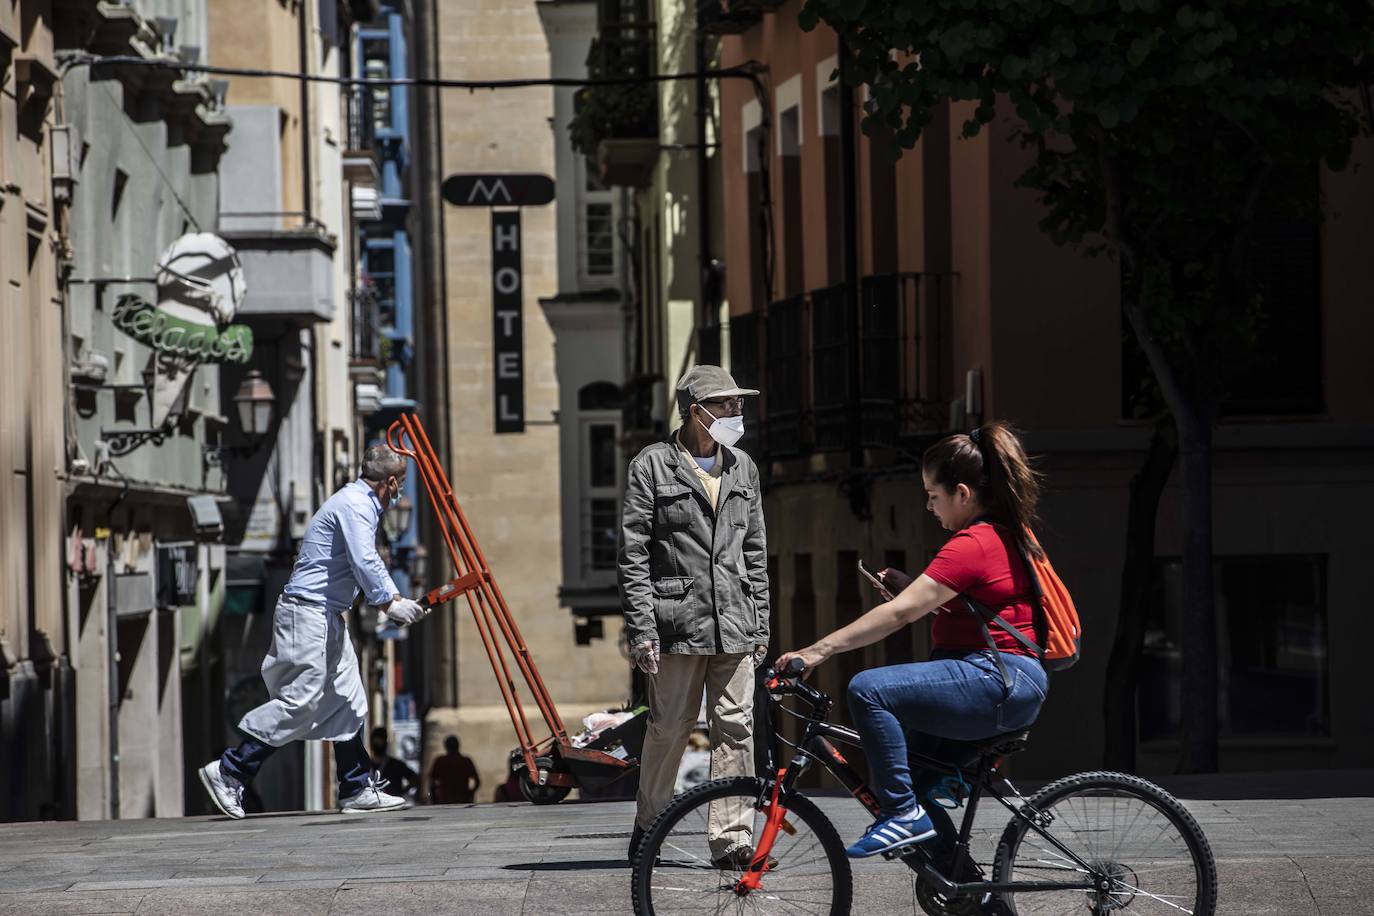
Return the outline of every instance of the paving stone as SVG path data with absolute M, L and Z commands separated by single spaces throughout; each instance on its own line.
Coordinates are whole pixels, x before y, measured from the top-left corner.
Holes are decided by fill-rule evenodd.
M 473 913 L 482 916 L 523 913 L 623 913 L 629 911 L 629 870 L 622 860 L 633 812 L 629 802 L 554 805 L 444 806 L 358 818 L 319 813 L 253 817 L 241 822 L 215 818 L 143 821 L 0 825 L 0 915 L 64 913 L 222 913 L 303 914 Z M 1373 914 L 1370 874 L 1374 874 L 1374 799 L 1251 800 L 1229 798 L 1186 802 L 1208 835 L 1221 868 L 1222 912 L 1239 916 Z M 911 912 L 911 876 L 901 865 L 871 860 L 855 862 L 855 913 Z M 816 800 L 845 839 L 859 835 L 870 817 L 848 797 L 820 797 Z M 981 808 L 973 833 L 975 856 L 986 863 L 1010 815 L 998 805 Z

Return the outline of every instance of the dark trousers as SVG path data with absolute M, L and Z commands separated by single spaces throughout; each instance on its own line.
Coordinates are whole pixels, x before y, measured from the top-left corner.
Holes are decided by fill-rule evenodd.
M 367 787 L 371 770 L 371 761 L 366 749 L 361 730 L 348 741 L 332 741 L 339 784 L 338 798 L 342 800 L 350 798 Z M 248 736 L 236 747 L 227 749 L 221 757 L 222 771 L 244 784 L 252 780 L 262 765 L 278 748 Z

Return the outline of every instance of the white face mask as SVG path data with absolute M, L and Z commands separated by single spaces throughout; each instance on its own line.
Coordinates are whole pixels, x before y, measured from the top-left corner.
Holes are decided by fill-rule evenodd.
M 698 419 L 698 423 L 702 425 L 713 439 L 724 446 L 733 446 L 745 433 L 743 416 L 729 416 L 720 418 L 715 418 L 713 423 L 708 427 Z

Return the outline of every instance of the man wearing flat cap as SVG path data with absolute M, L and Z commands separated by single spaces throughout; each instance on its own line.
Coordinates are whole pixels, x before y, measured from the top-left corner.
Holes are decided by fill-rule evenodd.
M 681 427 L 664 441 L 646 447 L 628 466 L 618 573 L 622 606 L 633 662 L 645 674 L 650 721 L 641 756 L 637 813 L 628 856 L 632 864 L 644 831 L 672 797 L 679 764 L 705 694 L 710 737 L 712 778 L 754 774 L 753 727 L 754 668 L 762 661 L 769 642 L 769 601 L 766 541 L 758 471 L 751 457 L 733 446 L 744 433 L 743 400 L 760 392 L 739 387 L 722 367 L 701 364 L 690 369 L 676 387 Z M 753 858 L 751 811 L 722 800 L 711 805 L 707 835 L 716 868 L 745 870 Z

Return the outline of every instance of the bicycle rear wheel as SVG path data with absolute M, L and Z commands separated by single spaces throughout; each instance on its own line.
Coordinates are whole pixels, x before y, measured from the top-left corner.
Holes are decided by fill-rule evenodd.
M 807 914 L 842 916 L 849 913 L 852 899 L 852 875 L 841 838 L 824 814 L 806 797 L 794 792 L 781 801 L 787 813 L 770 854 L 777 864 L 765 872 L 759 887 L 741 896 L 734 890 L 743 873 L 721 862 L 729 843 L 742 841 L 752 846 L 761 838 L 768 810 L 759 804 L 766 787 L 761 779 L 740 777 L 706 783 L 676 798 L 655 820 L 645 833 L 632 874 L 634 911 L 641 916 L 667 916 L 680 913 Z
M 1020 891 L 1003 895 L 1005 910 L 1015 916 L 1063 916 L 1067 914 L 1155 914 L 1213 916 L 1216 902 L 1216 868 L 1212 851 L 1199 825 L 1178 800 L 1148 781 L 1127 774 L 1098 772 L 1071 776 L 1048 785 L 1029 800 L 1033 808 L 1052 817 L 1045 830 L 1103 877 L 1105 886 L 1098 890 Z M 1090 878 L 1088 872 L 1018 818 L 1013 818 L 1002 835 L 994 863 L 994 881 L 1059 882 Z

